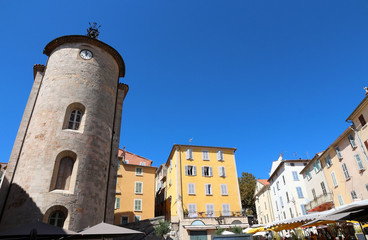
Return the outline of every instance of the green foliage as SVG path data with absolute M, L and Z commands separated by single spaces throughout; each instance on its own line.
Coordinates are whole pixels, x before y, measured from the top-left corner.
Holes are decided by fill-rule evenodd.
M 221 235 L 222 233 L 225 229 L 220 227 L 219 228 L 215 230 L 214 234 L 217 235 Z
M 155 235 L 161 237 L 161 238 L 166 234 L 170 232 L 170 222 L 166 221 L 159 220 L 159 225 L 154 228 Z
M 292 238 L 294 233 L 296 237 L 296 238 L 300 240 L 304 240 L 305 238 L 304 234 L 302 229 L 293 229 L 292 232 Z
M 242 228 L 239 226 L 233 226 L 235 227 L 230 227 L 229 231 L 230 231 L 236 234 L 241 234 L 242 232 Z
M 241 199 L 242 206 L 243 208 L 248 210 L 249 209 L 254 213 L 252 214 L 256 214 L 255 200 L 254 196 L 256 187 L 256 179 L 254 175 L 250 173 L 244 172 L 242 172 L 242 176 L 237 180 L 239 180 L 239 184 Z

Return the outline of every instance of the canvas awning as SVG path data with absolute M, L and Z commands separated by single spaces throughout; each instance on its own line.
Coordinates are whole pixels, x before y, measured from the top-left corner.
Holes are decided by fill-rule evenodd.
M 81 237 L 92 238 L 111 237 L 115 237 L 134 234 L 145 234 L 142 232 L 122 227 L 117 226 L 103 222 L 96 225 L 86 229 L 78 233 Z
M 32 222 L 34 223 L 29 223 L 20 225 L 0 233 L 0 239 L 11 239 L 29 237 L 31 234 L 37 236 L 35 237 L 50 238 L 76 235 L 77 233 L 72 231 L 41 222 Z

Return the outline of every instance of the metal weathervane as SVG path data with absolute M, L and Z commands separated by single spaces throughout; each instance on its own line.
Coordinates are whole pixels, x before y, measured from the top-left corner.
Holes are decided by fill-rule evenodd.
M 97 39 L 100 33 L 98 29 L 102 26 L 100 24 L 97 28 L 97 24 L 95 21 L 92 26 L 90 22 L 89 24 L 90 26 L 87 30 L 87 36 L 91 37 L 89 38 Z

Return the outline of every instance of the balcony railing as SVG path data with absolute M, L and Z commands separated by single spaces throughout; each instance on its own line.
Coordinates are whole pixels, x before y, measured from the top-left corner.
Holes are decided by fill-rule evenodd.
M 333 202 L 333 198 L 332 193 L 327 193 L 319 196 L 305 205 L 306 211 L 309 211 L 313 209 L 322 204 L 330 202 Z
M 204 211 L 202 212 L 198 211 L 200 212 L 184 212 L 184 218 L 206 218 L 225 217 L 244 217 L 245 215 L 240 211 L 236 211 L 224 212 L 220 211 L 208 212 Z

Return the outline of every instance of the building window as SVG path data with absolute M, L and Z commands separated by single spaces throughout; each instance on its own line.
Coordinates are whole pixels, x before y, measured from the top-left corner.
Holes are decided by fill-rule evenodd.
M 141 221 L 141 216 L 139 215 L 135 215 L 134 218 L 134 222 L 137 222 Z
M 127 216 L 121 216 L 120 223 L 121 224 L 125 224 L 129 223 L 129 217 Z
M 277 181 L 276 186 L 277 186 L 277 190 L 280 190 L 279 183 L 279 181 Z
M 306 215 L 306 211 L 305 206 L 304 204 L 299 205 L 301 206 L 301 210 L 303 215 Z
M 212 185 L 210 184 L 205 184 L 205 194 L 208 195 L 212 195 Z
M 322 191 L 324 195 L 328 195 L 327 194 L 326 188 L 324 182 L 322 182 L 320 183 Z
M 286 192 L 287 203 L 289 203 L 290 202 L 288 192 Z
M 59 166 L 58 172 L 55 189 L 69 190 L 70 181 L 73 169 L 74 161 L 74 159 L 70 157 L 65 157 L 61 159 Z
M 350 144 L 353 149 L 355 149 L 357 146 L 355 142 L 355 138 L 353 134 L 349 134 L 348 137 Z
M 308 181 L 312 179 L 311 170 L 311 168 L 308 168 L 306 171 L 306 176 Z
M 343 171 L 346 179 L 350 179 L 350 176 L 347 168 L 345 163 L 343 163 L 342 166 Z
M 135 182 L 135 193 L 138 194 L 143 194 L 143 182 Z
M 290 207 L 289 209 L 291 217 L 292 218 L 294 218 L 293 213 Z
M 213 174 L 212 167 L 204 166 L 202 166 L 202 176 L 210 177 L 214 175 Z
M 331 172 L 331 176 L 333 184 L 335 188 L 338 186 L 337 180 L 334 172 Z
M 72 110 L 70 114 L 67 128 L 70 129 L 74 130 L 78 130 L 79 129 L 83 114 L 82 111 L 78 110 Z
M 125 165 L 126 164 L 129 164 L 129 160 L 124 160 Z
M 360 115 L 359 118 L 358 118 L 361 124 L 361 126 L 365 126 L 366 124 L 366 122 L 363 115 Z
M 115 209 L 119 209 L 120 207 L 120 197 L 117 197 L 115 200 Z
M 266 211 L 267 210 L 267 206 L 265 201 L 264 203 L 264 207 Z
M 60 227 L 62 228 L 64 224 L 66 218 L 65 214 L 61 211 L 56 211 L 52 213 L 49 218 L 48 223 L 51 225 L 55 226 Z
M 321 163 L 319 159 L 316 161 L 316 165 L 318 172 L 322 169 Z
M 359 171 L 361 171 L 365 169 L 362 161 L 359 154 L 355 154 L 354 156 L 356 160 L 356 161 Z
M 213 217 L 215 216 L 214 209 L 214 204 L 208 204 L 204 205 L 206 206 L 206 216 L 209 217 Z
M 295 166 L 295 164 L 294 163 L 290 163 L 290 166 Z
M 301 187 L 296 187 L 298 198 L 304 198 L 303 193 Z
M 220 150 L 218 150 L 217 153 L 217 157 L 218 161 L 223 161 L 224 160 L 223 156 L 223 152 Z
M 223 166 L 219 166 L 219 176 L 221 177 L 225 177 L 226 175 L 225 171 L 225 167 Z
M 189 217 L 197 217 L 197 208 L 196 204 L 188 204 L 188 211 Z
M 275 203 L 277 211 L 279 211 L 278 205 L 276 200 Z
M 185 174 L 188 176 L 196 176 L 196 166 L 187 165 L 186 167 L 185 165 Z
M 142 211 L 142 200 L 140 199 L 135 199 L 134 202 L 134 211 Z
M 283 175 L 282 177 L 284 186 L 286 184 L 285 181 L 285 179 Z
M 230 204 L 222 204 L 222 215 L 225 216 L 231 216 Z
M 338 146 L 336 146 L 335 149 L 337 155 L 339 160 L 341 160 L 343 158 L 340 150 Z
M 222 196 L 227 195 L 228 195 L 228 193 L 227 184 L 222 184 L 220 185 L 221 195 L 224 195 Z
M 186 149 L 186 159 L 193 159 L 193 153 L 192 149 Z
M 188 183 L 188 194 L 191 195 L 195 195 L 195 184 L 193 183 Z
M 351 195 L 353 200 L 359 199 L 358 198 L 356 193 L 353 189 L 353 191 L 351 191 Z
M 276 194 L 275 187 L 273 185 L 273 190 L 275 196 Z
M 202 151 L 202 154 L 203 160 L 207 160 L 208 162 L 209 158 L 209 151 Z
M 146 166 L 146 163 L 144 162 L 140 162 L 141 167 L 142 166 Z
M 341 194 L 339 194 L 338 197 L 338 199 L 340 206 L 344 205 L 344 202 Z
M 314 187 L 312 190 L 313 199 L 316 199 L 317 198 L 316 193 Z
M 364 185 L 366 186 L 366 190 L 368 191 L 368 184 Z
M 292 172 L 293 176 L 293 180 L 295 181 L 299 181 L 298 173 L 295 171 Z M 307 173 L 307 175 L 308 175 L 308 174 Z
M 283 209 L 284 205 L 282 197 L 280 195 L 280 204 Z
M 135 168 L 135 175 L 140 176 L 144 175 L 143 174 L 143 168 L 139 167 Z
M 332 166 L 332 163 L 330 155 L 327 155 L 324 160 L 325 162 L 325 164 L 327 167 L 328 168 Z

